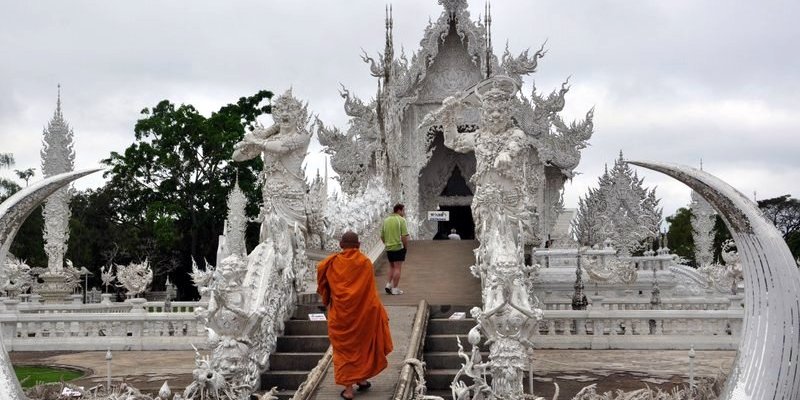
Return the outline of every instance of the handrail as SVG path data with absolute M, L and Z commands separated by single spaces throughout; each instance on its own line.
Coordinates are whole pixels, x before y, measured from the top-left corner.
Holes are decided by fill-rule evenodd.
M 292 400 L 306 400 L 311 399 L 326 375 L 326 373 L 332 361 L 332 346 L 329 346 L 325 354 L 318 362 L 316 366 L 312 369 L 304 382 L 299 387 L 291 399 Z
M 424 299 L 419 302 L 406 355 L 405 360 L 420 358 L 425 338 L 429 313 L 428 303 Z M 392 398 L 394 400 L 407 400 L 411 398 L 413 394 L 412 386 L 414 378 L 414 371 L 413 366 L 408 363 L 404 362 Z

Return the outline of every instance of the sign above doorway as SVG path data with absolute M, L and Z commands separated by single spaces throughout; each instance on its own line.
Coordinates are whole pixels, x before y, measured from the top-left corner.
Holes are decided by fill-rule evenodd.
M 431 221 L 449 221 L 449 211 L 428 211 L 428 220 Z

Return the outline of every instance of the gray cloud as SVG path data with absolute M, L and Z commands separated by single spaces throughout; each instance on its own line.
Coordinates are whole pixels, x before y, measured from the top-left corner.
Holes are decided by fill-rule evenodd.
M 359 57 L 362 47 L 373 55 L 383 48 L 383 3 L 366 0 L 346 1 L 114 2 L 49 0 L 34 2 L 5 2 L 0 19 L 0 45 L 4 62 L 0 64 L 0 151 L 15 152 L 18 168 L 38 167 L 41 130 L 53 113 L 56 83 L 63 83 L 64 113 L 75 129 L 78 166 L 89 166 L 130 144 L 139 111 L 163 99 L 194 104 L 205 113 L 263 88 L 281 92 L 291 86 L 327 124 L 347 125 L 338 94 L 339 81 L 366 100 L 374 95 L 376 83 Z M 795 50 L 800 34 L 796 21 L 800 5 L 793 1 L 633 1 L 609 0 L 586 2 L 494 2 L 493 7 L 495 52 L 502 53 L 506 38 L 513 53 L 538 46 L 547 38 L 549 51 L 533 78 L 539 90 L 550 91 L 572 74 L 566 118 L 581 118 L 587 109 L 596 105 L 596 133 L 578 169 L 582 172 L 567 189 L 567 203 L 575 201 L 622 149 L 628 157 L 668 161 L 696 165 L 702 156 L 707 168 L 747 194 L 756 189 L 761 197 L 790 193 L 800 195 L 799 137 L 800 119 L 796 111 L 800 106 L 800 54 Z M 432 0 L 415 0 L 394 4 L 395 45 L 404 47 L 409 56 L 416 49 L 429 16 L 437 18 L 442 8 Z M 667 215 L 689 201 L 688 189 L 658 174 L 642 171 L 648 185 L 657 185 Z M 312 174 L 322 162 L 317 147 L 313 147 L 308 169 Z M 473 2 L 473 19 L 483 10 L 483 3 Z M 77 185 L 85 187 L 103 183 L 98 177 Z

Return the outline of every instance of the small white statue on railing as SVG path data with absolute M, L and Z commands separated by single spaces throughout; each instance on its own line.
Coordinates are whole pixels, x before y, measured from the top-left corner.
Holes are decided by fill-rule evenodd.
M 103 285 L 105 289 L 105 293 L 108 293 L 108 287 L 112 285 L 116 277 L 113 272 L 113 265 L 109 265 L 105 267 L 101 267 L 101 280 Z
M 708 282 L 708 286 L 715 289 L 720 292 L 730 292 L 730 294 L 737 294 L 739 284 L 743 279 L 743 273 L 739 255 L 736 248 L 736 244 L 733 240 L 729 239 L 722 244 L 722 251 L 721 255 L 726 265 L 716 263 L 704 265 L 698 268 L 698 272 L 704 274 Z
M 31 286 L 33 282 L 33 278 L 31 274 L 31 268 L 24 261 L 10 256 L 6 259 L 5 268 L 0 270 L 0 284 L 2 284 L 2 289 L 8 297 L 15 298 L 20 294 L 26 292 Z
M 117 280 L 121 283 L 116 286 L 118 287 L 122 287 L 126 289 L 128 296 L 132 298 L 144 293 L 152 282 L 153 276 L 153 272 L 149 265 L 149 261 L 146 260 L 140 263 L 132 263 L 126 266 L 117 265 Z
M 626 260 L 621 260 L 617 257 L 589 256 L 583 256 L 581 265 L 586 272 L 589 278 L 589 282 L 598 283 L 598 282 L 619 283 L 627 285 L 635 283 L 638 277 L 636 267 L 634 263 Z M 604 243 L 607 248 L 612 248 L 608 240 Z
M 80 268 L 76 268 L 73 262 L 69 259 L 65 259 L 65 268 L 63 269 L 64 275 L 65 285 L 72 290 L 80 286 L 81 280 L 81 275 Z

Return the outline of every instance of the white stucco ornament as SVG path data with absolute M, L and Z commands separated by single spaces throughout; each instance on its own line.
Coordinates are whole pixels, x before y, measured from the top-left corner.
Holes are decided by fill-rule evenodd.
M 262 202 L 257 220 L 261 223 L 260 242 L 248 255 L 244 256 L 245 197 L 234 189 L 229 197 L 227 230 L 220 254 L 225 256 L 215 268 L 206 267 L 205 271 L 193 266 L 192 277 L 201 294 L 210 298 L 208 308 L 197 310 L 197 317 L 207 326 L 212 354 L 207 357 L 197 356 L 193 382 L 184 391 L 185 399 L 247 399 L 256 390 L 261 372 L 268 368 L 269 355 L 274 351 L 278 335 L 282 334 L 284 322 L 292 313 L 297 293 L 304 288 L 305 278 L 309 273 L 309 263 L 305 254 L 308 214 L 308 190 L 302 167 L 310 137 L 306 127 L 309 121 L 307 107 L 294 98 L 290 90 L 277 98 L 273 104 L 273 117 L 275 124 L 267 128 L 260 127 L 247 134 L 234 148 L 233 159 L 237 162 L 261 156 L 265 166 L 258 176 L 262 188 Z
M 127 265 L 116 265 L 117 274 L 116 277 L 119 282 L 118 287 L 125 288 L 129 297 L 134 297 L 144 293 L 152 282 L 153 276 L 153 272 L 147 259 L 139 263 L 131 263 Z

